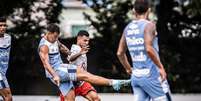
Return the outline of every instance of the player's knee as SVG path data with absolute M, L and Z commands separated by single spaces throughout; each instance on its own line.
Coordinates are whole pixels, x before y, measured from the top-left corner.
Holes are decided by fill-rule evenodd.
M 65 97 L 65 100 L 63 101 L 73 101 L 75 100 L 71 97 Z
M 4 89 L 4 92 L 2 96 L 4 100 L 5 101 L 12 101 L 12 96 L 11 91 L 6 89 L 5 91 Z
M 97 93 L 96 92 L 92 92 L 91 91 L 90 96 L 92 100 L 93 101 L 101 101 L 101 100 Z
M 8 97 L 8 101 L 12 101 L 12 96 L 11 93 Z
M 71 99 L 70 99 L 66 99 L 63 101 L 75 101 Z
M 5 99 L 4 97 L 5 101 L 12 101 L 12 95 L 11 94 L 6 96 L 5 95 Z
M 93 101 L 101 101 L 100 97 L 97 95 L 98 96 L 94 96 L 92 97 Z

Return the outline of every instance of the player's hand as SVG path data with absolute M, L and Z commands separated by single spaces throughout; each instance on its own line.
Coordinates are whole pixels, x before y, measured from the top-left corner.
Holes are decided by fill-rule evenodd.
M 67 55 L 71 55 L 72 52 L 68 49 L 69 50 L 66 50 Z
M 86 54 L 89 50 L 90 49 L 89 46 L 86 46 L 81 48 L 81 52 L 79 53 L 83 54 Z
M 160 68 L 159 70 L 161 77 L 162 81 L 166 80 L 166 77 L 167 75 L 164 68 Z
M 133 69 L 130 68 L 126 69 L 127 74 L 132 75 L 132 70 Z
M 59 86 L 60 86 L 60 77 L 58 75 L 54 75 L 53 79 L 56 85 Z

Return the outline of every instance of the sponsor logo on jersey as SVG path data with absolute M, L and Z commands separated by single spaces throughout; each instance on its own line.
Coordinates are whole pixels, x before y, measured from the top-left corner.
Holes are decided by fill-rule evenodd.
M 128 45 L 140 45 L 144 44 L 144 39 L 142 38 L 128 37 L 126 37 L 126 38 Z
M 137 54 L 133 55 L 135 54 L 131 55 L 133 60 L 136 61 L 146 61 L 147 57 L 146 56 L 143 52 L 138 53 L 140 54 Z

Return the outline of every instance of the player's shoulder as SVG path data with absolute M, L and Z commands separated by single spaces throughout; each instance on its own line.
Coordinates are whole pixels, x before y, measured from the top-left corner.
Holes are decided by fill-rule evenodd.
M 46 46 L 45 47 L 47 46 L 48 48 L 50 45 L 50 44 L 45 38 L 41 38 L 40 42 L 39 43 L 39 48 Z
M 130 26 L 132 27 L 134 24 L 135 26 L 136 20 L 134 20 L 130 21 L 127 25 L 127 27 Z
M 148 25 L 155 26 L 157 24 L 153 21 L 145 20 Z
M 40 43 L 42 44 L 46 44 L 46 45 L 50 44 L 45 38 L 41 38 Z
M 146 27 L 153 28 L 157 27 L 156 26 L 156 23 L 152 21 L 146 20 Z
M 5 40 L 6 39 L 11 39 L 11 35 L 10 35 L 6 33 L 4 35 Z
M 44 44 L 45 42 L 44 38 L 41 38 L 39 44 Z
M 133 20 L 129 22 L 124 29 L 124 31 L 125 31 L 129 29 L 134 29 L 132 28 L 136 27 L 135 20 Z
M 72 44 L 71 49 L 76 50 L 82 49 L 81 48 L 80 46 L 76 44 Z

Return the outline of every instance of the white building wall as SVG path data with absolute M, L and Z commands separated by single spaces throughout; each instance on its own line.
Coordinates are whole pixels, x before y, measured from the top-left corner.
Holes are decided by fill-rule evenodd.
M 83 14 L 83 12 L 87 12 L 85 13 L 95 16 L 95 12 L 94 14 L 93 11 L 88 7 L 80 1 L 74 0 L 64 0 L 63 5 L 64 7 L 59 18 L 60 22 L 61 32 L 61 37 L 64 38 L 73 37 L 72 32 L 73 34 L 72 30 L 73 31 L 72 27 L 75 26 L 86 26 L 86 27 L 85 31 L 86 29 L 89 33 L 91 38 L 92 36 L 93 38 L 93 35 L 92 33 L 96 32 L 95 31 L 95 29 L 91 28 L 90 23 L 87 19 L 86 20 Z

